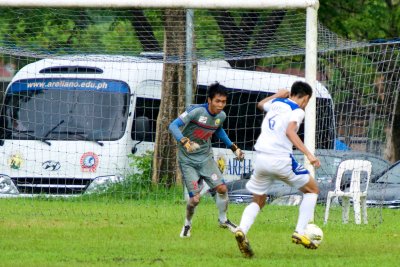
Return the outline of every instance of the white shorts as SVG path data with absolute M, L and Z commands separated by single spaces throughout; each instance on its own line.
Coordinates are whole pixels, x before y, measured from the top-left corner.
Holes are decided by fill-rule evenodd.
M 250 192 L 259 195 L 267 194 L 268 190 L 272 184 L 279 180 L 297 189 L 302 187 L 310 181 L 310 175 L 307 169 L 297 162 L 292 155 L 284 156 L 279 156 L 257 152 L 254 171 L 249 181 L 247 182 L 246 187 Z

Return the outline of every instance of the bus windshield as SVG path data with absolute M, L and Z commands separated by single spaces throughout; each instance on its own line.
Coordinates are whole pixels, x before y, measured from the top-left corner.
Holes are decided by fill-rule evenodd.
M 48 140 L 79 140 L 108 141 L 120 139 L 125 132 L 129 107 L 129 86 L 121 81 L 94 79 L 77 79 L 47 78 L 45 79 L 30 79 L 15 81 L 8 89 L 1 115 L 0 138 L 4 139 L 29 140 L 33 139 Z

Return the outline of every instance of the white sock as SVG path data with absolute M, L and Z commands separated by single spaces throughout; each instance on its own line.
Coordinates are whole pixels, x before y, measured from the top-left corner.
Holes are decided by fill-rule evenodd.
M 247 206 L 243 212 L 239 228 L 243 231 L 244 234 L 248 234 L 247 233 L 254 222 L 260 210 L 260 208 L 258 204 L 254 202 L 252 202 Z
M 227 217 L 226 212 L 227 214 L 228 200 L 228 195 L 227 193 L 221 194 L 217 193 L 216 196 L 216 205 L 219 211 L 219 219 L 222 223 L 223 222 L 227 221 Z
M 187 225 L 191 226 L 192 223 L 191 220 L 185 219 L 185 225 L 184 223 L 185 227 Z
M 304 231 L 307 225 L 313 217 L 317 199 L 318 195 L 319 194 L 312 193 L 308 193 L 303 195 L 303 198 L 299 208 L 299 215 L 296 230 L 299 234 L 304 234 Z

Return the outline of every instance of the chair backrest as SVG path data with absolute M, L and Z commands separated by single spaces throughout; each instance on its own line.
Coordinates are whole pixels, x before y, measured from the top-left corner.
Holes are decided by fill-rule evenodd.
M 346 171 L 351 171 L 350 185 L 349 192 L 361 192 L 361 172 L 367 172 L 366 182 L 365 180 L 366 186 L 364 192 L 368 191 L 368 186 L 371 175 L 372 170 L 372 166 L 371 162 L 367 160 L 363 160 L 349 159 L 350 160 L 345 160 L 340 163 L 337 170 L 335 189 L 335 191 L 342 191 L 341 189 L 342 179 Z

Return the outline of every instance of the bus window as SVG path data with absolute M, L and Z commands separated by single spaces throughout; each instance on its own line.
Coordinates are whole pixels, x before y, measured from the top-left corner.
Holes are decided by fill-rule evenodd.
M 14 82 L 10 87 L 5 98 L 1 119 L 1 126 L 0 136 L 5 139 L 28 140 L 38 139 L 55 140 L 116 140 L 121 138 L 125 131 L 128 113 L 129 88 L 127 84 L 118 81 L 85 79 L 28 79 Z
M 136 102 L 135 114 L 135 118 L 138 117 L 143 116 L 148 118 L 149 120 L 149 132 L 145 134 L 145 138 L 144 141 L 151 142 L 155 142 L 156 132 L 156 127 L 157 119 L 159 111 L 160 104 L 160 100 L 158 99 L 147 98 L 137 97 Z M 135 125 L 135 119 L 132 126 L 131 138 L 134 140 L 137 140 L 136 136 Z

